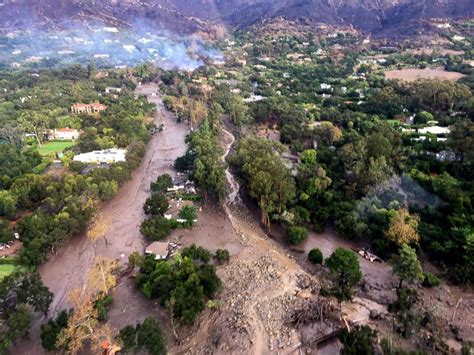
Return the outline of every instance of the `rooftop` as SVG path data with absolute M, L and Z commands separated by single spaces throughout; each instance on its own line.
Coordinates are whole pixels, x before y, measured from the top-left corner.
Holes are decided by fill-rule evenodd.
M 164 259 L 168 257 L 169 251 L 169 242 L 161 242 L 157 241 L 149 245 L 145 250 L 145 254 L 154 254 L 156 257 L 156 259 Z

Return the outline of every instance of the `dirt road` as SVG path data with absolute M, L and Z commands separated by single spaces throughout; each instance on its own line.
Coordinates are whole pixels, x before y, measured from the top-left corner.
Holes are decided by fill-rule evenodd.
M 148 96 L 148 100 L 156 104 L 158 111 L 155 118 L 155 124 L 164 124 L 164 131 L 156 134 L 149 143 L 144 157 L 140 166 L 132 175 L 132 180 L 123 186 L 116 197 L 104 205 L 100 212 L 101 216 L 110 221 L 109 231 L 107 237 L 108 245 L 102 238 L 95 245 L 83 235 L 72 238 L 66 247 L 40 267 L 39 271 L 44 282 L 55 295 L 48 316 L 52 316 L 68 306 L 67 294 L 74 288 L 82 285 L 86 281 L 88 272 L 96 256 L 102 256 L 126 262 L 129 254 L 135 251 L 143 252 L 144 242 L 138 228 L 144 218 L 143 203 L 148 196 L 150 183 L 155 180 L 157 176 L 166 173 L 173 175 L 172 165 L 177 157 L 181 156 L 186 151 L 185 137 L 188 132 L 188 125 L 177 123 L 170 113 L 164 109 L 161 97 L 155 93 L 159 90 L 157 85 L 148 84 L 137 88 L 136 94 L 144 94 Z M 114 292 L 114 303 L 110 312 L 111 321 L 120 328 L 125 324 L 139 322 L 150 313 L 149 305 L 133 287 L 130 280 L 122 279 Z M 44 353 L 39 340 L 40 325 L 46 318 L 42 317 L 36 321 L 32 329 L 29 340 L 19 342 L 13 353 L 30 354 L 40 354 Z

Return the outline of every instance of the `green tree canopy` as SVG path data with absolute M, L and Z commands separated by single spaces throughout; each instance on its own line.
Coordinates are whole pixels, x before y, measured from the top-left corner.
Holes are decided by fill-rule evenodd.
M 352 297 L 353 289 L 359 282 L 362 278 L 358 257 L 353 251 L 339 247 L 331 254 L 331 256 L 326 259 L 326 265 L 330 270 L 333 276 L 335 277 L 336 287 L 335 293 L 340 300 L 347 300 Z
M 421 265 L 417 257 L 415 250 L 408 245 L 404 244 L 400 249 L 398 258 L 397 257 L 393 266 L 393 272 L 400 278 L 400 282 L 399 287 L 403 287 L 402 286 L 403 281 L 410 283 L 423 280 L 423 274 Z

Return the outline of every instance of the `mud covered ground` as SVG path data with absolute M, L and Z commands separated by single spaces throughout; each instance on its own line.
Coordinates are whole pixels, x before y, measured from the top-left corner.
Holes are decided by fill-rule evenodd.
M 186 151 L 185 137 L 188 132 L 188 126 L 177 122 L 172 115 L 164 109 L 160 96 L 156 95 L 158 87 L 151 84 L 138 87 L 136 93 L 148 95 L 149 101 L 157 104 L 158 111 L 155 118 L 156 123 L 165 125 L 164 131 L 156 134 L 148 144 L 146 153 L 139 168 L 132 174 L 132 180 L 121 187 L 116 197 L 102 206 L 100 216 L 105 220 L 110 220 L 109 230 L 107 234 L 107 245 L 103 238 L 94 244 L 83 235 L 74 236 L 68 243 L 66 247 L 59 251 L 58 255 L 52 257 L 38 269 L 45 284 L 55 294 L 48 316 L 39 318 L 35 322 L 28 339 L 19 342 L 11 353 L 18 354 L 44 354 L 39 337 L 41 323 L 69 306 L 67 296 L 70 291 L 86 282 L 88 271 L 91 267 L 96 256 L 102 256 L 126 262 L 129 254 L 135 251 L 143 252 L 145 244 L 139 230 L 139 226 L 144 218 L 143 207 L 144 202 L 149 195 L 149 185 L 158 176 L 165 173 L 173 174 L 172 165 L 177 157 L 181 156 Z M 121 278 L 113 295 L 114 301 L 110 311 L 110 322 L 120 330 L 124 325 L 140 322 L 150 314 L 152 304 L 144 300 L 143 296 L 134 288 L 131 280 Z
M 169 354 L 269 354 L 278 352 L 282 354 L 297 353 L 302 349 L 303 331 L 296 330 L 288 320 L 288 316 L 310 299 L 318 300 L 324 270 L 308 263 L 307 254 L 311 248 L 320 248 L 326 258 L 338 247 L 357 248 L 362 246 L 340 238 L 330 229 L 320 235 L 312 233 L 306 242 L 291 250 L 282 240 L 282 230 L 275 225 L 268 233 L 262 229 L 252 207 L 240 203 L 239 186 L 229 169 L 226 173 L 229 187 L 229 197 L 222 209 L 202 205 L 197 224 L 191 229 L 173 231 L 168 239 L 184 245 L 196 244 L 211 250 L 228 249 L 231 256 L 230 263 L 218 268 L 218 274 L 223 282 L 223 288 L 217 299 L 218 307 L 205 310 L 193 327 L 179 329 L 177 342 L 171 333 L 168 314 L 154 302 L 146 300 L 129 277 L 121 277 L 113 293 L 114 300 L 108 315 L 109 322 L 118 330 L 128 324 L 136 324 L 151 314 L 160 319 L 168 339 Z M 49 317 L 68 307 L 67 292 L 84 283 L 95 256 L 99 255 L 121 260 L 124 264 L 132 251 L 144 252 L 145 241 L 137 229 L 144 217 L 142 206 L 149 193 L 149 184 L 163 173 L 175 174 L 172 168 L 173 161 L 187 150 L 184 141 L 189 127 L 176 122 L 172 115 L 164 110 L 160 97 L 156 95 L 157 85 L 147 85 L 139 88 L 137 92 L 147 94 L 150 101 L 157 104 L 159 110 L 154 121 L 165 124 L 165 129 L 151 140 L 142 163 L 134 173 L 132 181 L 123 186 L 115 198 L 102 207 L 101 216 L 112 219 L 106 245 L 105 240 L 100 240 L 94 245 L 84 236 L 77 236 L 62 250 L 39 269 L 45 283 L 55 295 Z M 396 280 L 388 263 L 373 263 L 359 258 L 364 278 L 353 302 L 343 304 L 339 311 L 349 319 L 374 325 L 384 334 L 391 337 L 391 326 L 388 320 L 370 320 L 371 309 L 385 314 L 387 304 L 394 300 Z M 446 321 L 439 326 L 447 328 L 454 309 L 458 309 L 452 322 L 460 328 L 463 338 L 472 339 L 474 331 L 473 294 L 443 285 L 440 289 L 423 290 L 423 300 L 436 315 Z M 43 317 L 36 320 L 29 339 L 19 341 L 12 354 L 44 354 L 39 338 L 39 326 L 48 317 Z M 331 330 L 335 323 L 323 321 L 307 330 L 313 336 L 319 332 Z M 224 130 L 221 138 L 226 157 L 235 139 L 231 133 Z M 319 350 L 319 354 L 337 354 L 341 345 L 335 340 Z M 450 338 L 450 346 L 459 350 L 459 343 Z

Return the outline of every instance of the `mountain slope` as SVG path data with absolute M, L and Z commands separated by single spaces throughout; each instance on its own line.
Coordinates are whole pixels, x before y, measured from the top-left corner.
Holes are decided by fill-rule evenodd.
M 474 13 L 474 1 L 470 0 L 98 0 L 94 1 L 78 0 L 4 0 L 0 5 L 0 26 L 21 28 L 39 25 L 59 26 L 69 21 L 97 21 L 115 24 L 132 24 L 137 21 L 145 21 L 153 27 L 184 33 L 191 33 L 207 29 L 216 24 L 224 24 L 232 28 L 242 28 L 265 19 L 282 16 L 292 19 L 304 18 L 335 25 L 351 25 L 364 31 L 382 35 L 407 34 L 416 33 L 423 25 L 423 20 L 430 18 L 443 18 L 472 17 Z

